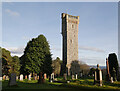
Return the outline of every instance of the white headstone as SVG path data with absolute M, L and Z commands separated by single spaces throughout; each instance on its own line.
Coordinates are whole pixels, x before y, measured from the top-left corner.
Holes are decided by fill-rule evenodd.
M 54 80 L 54 73 L 51 74 L 51 79 Z
M 16 80 L 18 80 L 18 76 L 16 76 Z
M 76 79 L 78 79 L 77 74 L 75 76 Z
M 82 77 L 82 73 L 80 73 L 80 77 Z
M 113 77 L 111 77 L 111 83 L 113 83 Z
M 100 69 L 99 73 L 100 71 L 100 86 L 102 86 L 102 71 Z
M 70 81 L 67 81 L 67 83 L 70 83 Z
M 0 81 L 2 81 L 2 77 L 0 77 Z
M 29 76 L 29 80 L 31 80 L 31 73 Z
M 21 73 L 20 78 L 21 82 L 23 79 L 23 75 Z
M 75 79 L 73 74 L 72 76 L 72 80 L 74 80 Z
M 9 80 L 9 76 L 6 76 L 6 80 Z

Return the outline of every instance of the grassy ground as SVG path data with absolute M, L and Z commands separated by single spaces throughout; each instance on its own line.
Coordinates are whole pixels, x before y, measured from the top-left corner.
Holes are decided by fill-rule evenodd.
M 3 91 L 11 91 L 9 90 L 14 91 L 12 90 L 17 91 L 15 90 L 19 91 L 17 90 L 23 91 L 21 90 L 29 91 L 34 89 L 38 90 L 41 89 L 52 90 L 56 90 L 56 89 L 61 91 L 62 90 L 66 90 L 75 89 L 81 91 L 86 91 L 84 90 L 88 91 L 90 90 L 94 91 L 98 90 L 99 91 L 118 91 L 116 90 L 120 91 L 120 82 L 108 83 L 103 81 L 103 86 L 101 87 L 94 85 L 93 84 L 93 79 L 85 79 L 71 80 L 71 82 L 69 83 L 65 83 L 65 81 L 61 79 L 59 79 L 59 83 L 57 82 L 52 83 L 48 82 L 48 80 L 46 80 L 46 82 L 43 84 L 38 84 L 36 80 L 32 80 L 30 81 L 26 80 L 22 81 L 17 81 L 17 86 L 9 87 L 8 85 L 8 81 L 2 81 L 2 87 Z

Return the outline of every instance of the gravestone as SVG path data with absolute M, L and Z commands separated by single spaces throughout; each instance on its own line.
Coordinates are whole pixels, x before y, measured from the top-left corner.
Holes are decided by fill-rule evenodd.
M 54 73 L 52 73 L 50 78 L 50 82 L 53 82 L 54 78 Z
M 98 63 L 97 68 L 94 74 L 94 84 L 101 86 L 102 86 L 102 73 L 100 67 L 99 69 L 99 65 Z
M 110 81 L 111 80 L 110 77 L 109 66 L 109 62 L 107 58 L 106 59 L 106 81 Z
M 0 81 L 2 81 L 2 77 L 0 77 Z
M 39 76 L 37 76 L 37 79 L 39 79 Z
M 34 80 L 37 80 L 37 74 L 34 74 L 33 77 Z
M 75 79 L 78 79 L 77 73 L 75 76 Z
M 67 75 L 68 74 L 64 73 L 64 80 L 67 80 Z
M 25 79 L 27 79 L 27 75 L 25 75 Z
M 44 79 L 46 79 L 47 78 L 47 74 L 45 73 L 44 75 Z
M 31 80 L 31 75 L 30 73 L 28 79 Z
M 23 81 L 23 75 L 21 73 L 20 77 L 20 81 Z
M 5 74 L 2 78 L 4 81 L 6 79 L 6 75 Z
M 51 76 L 54 81 L 54 73 L 52 73 Z
M 16 80 L 18 80 L 18 76 L 16 76 Z
M 83 72 L 80 72 L 80 76 L 81 78 L 83 74 L 81 73 Z
M 11 73 L 9 82 L 9 86 L 12 86 L 17 85 L 16 80 L 16 73 Z
M 75 79 L 73 74 L 72 76 L 72 80 L 74 80 Z
M 9 76 L 6 76 L 6 80 L 9 80 Z
M 113 77 L 111 77 L 111 81 L 110 79 L 111 83 L 115 82 L 113 80 Z
M 35 74 L 34 80 L 37 80 L 37 74 Z

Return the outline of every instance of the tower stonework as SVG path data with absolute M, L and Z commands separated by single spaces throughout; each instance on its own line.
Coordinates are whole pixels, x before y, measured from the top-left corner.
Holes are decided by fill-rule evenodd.
M 71 63 L 73 61 L 78 60 L 78 28 L 79 20 L 79 16 L 74 16 L 63 13 L 62 14 L 62 30 L 63 44 L 63 63 L 62 67 L 63 65 L 62 69 L 65 71 L 62 73 L 67 73 L 69 76 L 71 72 L 70 73 Z

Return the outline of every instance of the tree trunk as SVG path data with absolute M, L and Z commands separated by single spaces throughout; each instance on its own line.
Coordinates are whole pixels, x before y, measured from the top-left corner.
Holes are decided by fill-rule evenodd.
M 39 72 L 39 76 L 38 83 L 44 83 L 44 80 L 42 76 L 42 72 Z

